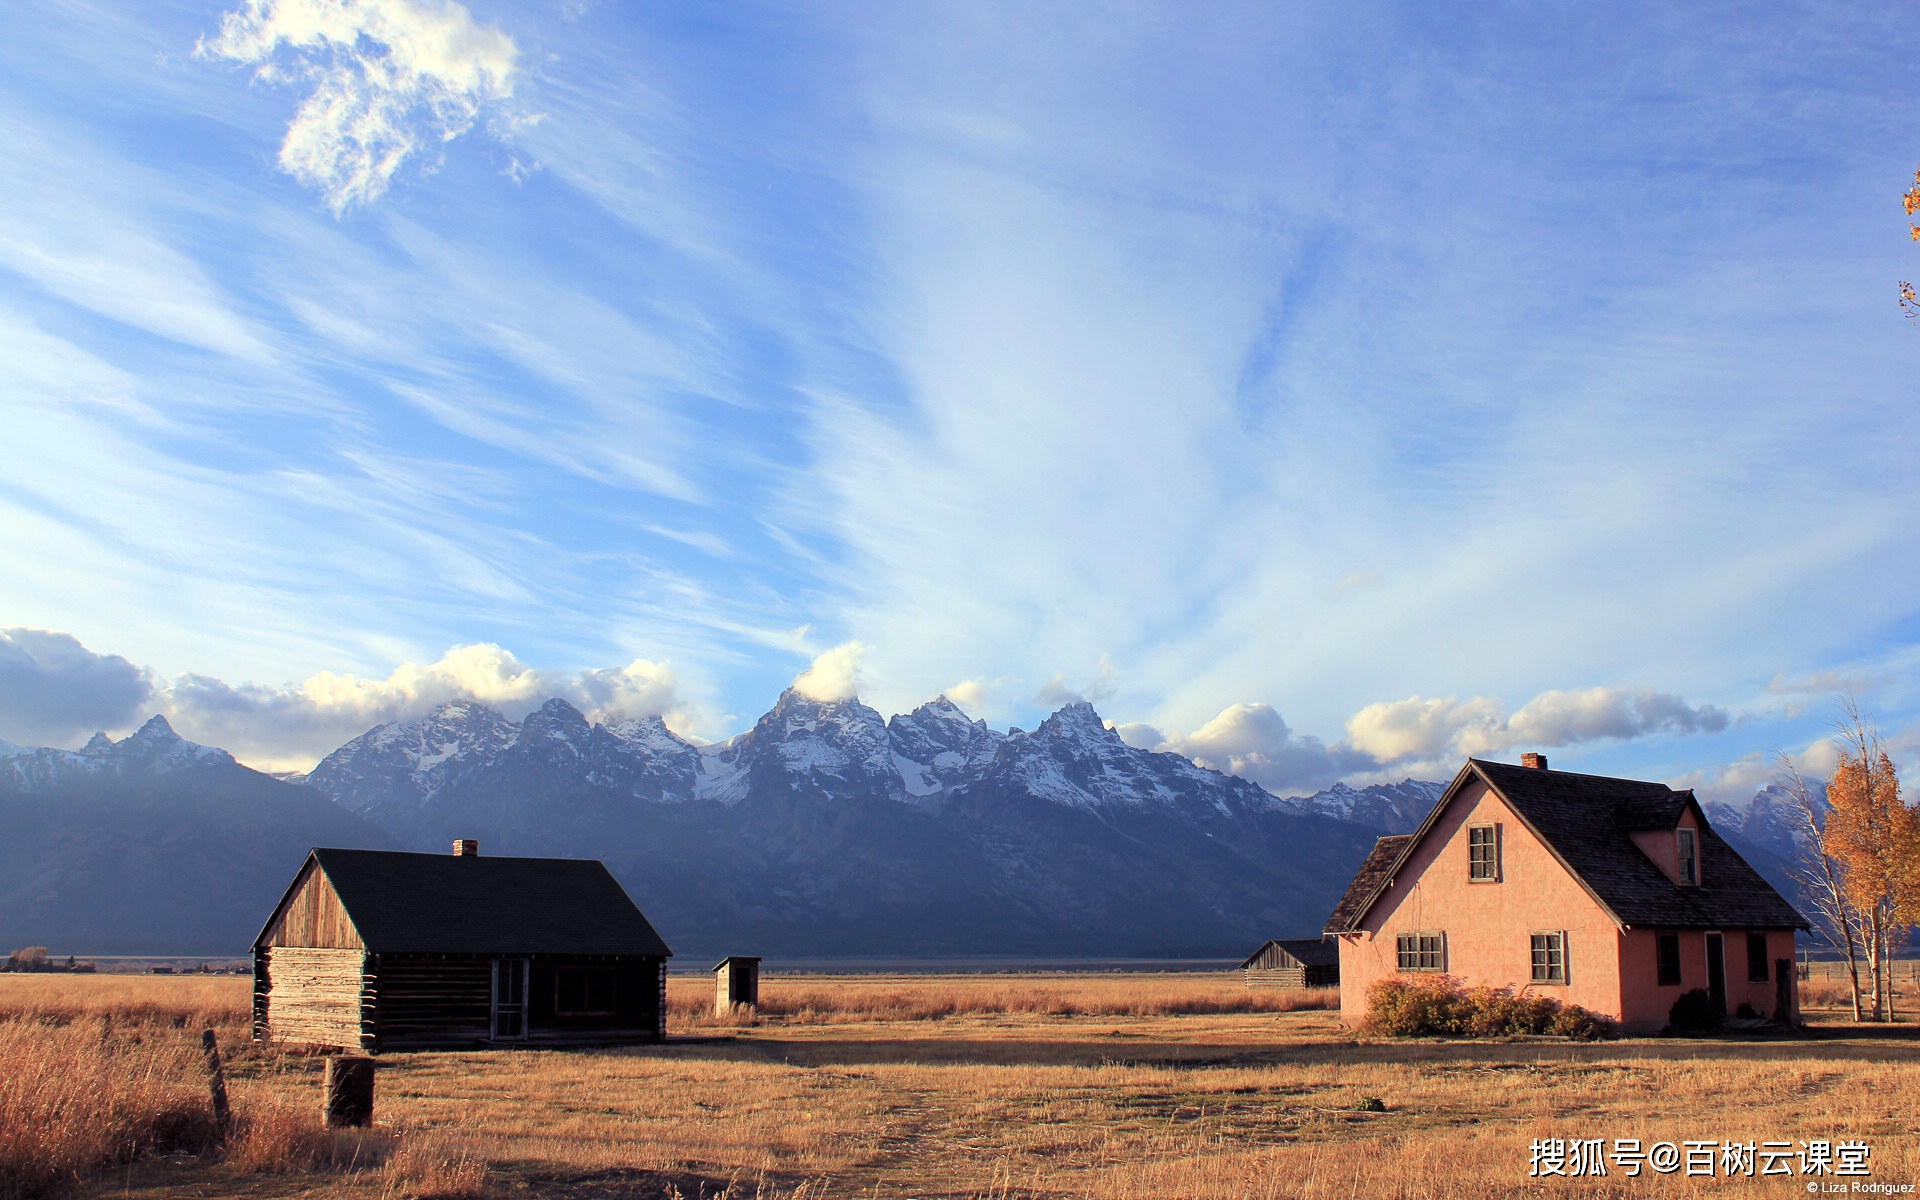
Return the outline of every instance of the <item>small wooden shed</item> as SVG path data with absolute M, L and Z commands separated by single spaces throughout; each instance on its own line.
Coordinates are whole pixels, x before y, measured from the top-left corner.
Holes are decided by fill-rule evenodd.
M 1339 983 L 1339 945 L 1317 939 L 1269 940 L 1241 964 L 1248 988 L 1300 988 L 1337 987 Z
M 664 1039 L 666 961 L 672 952 L 601 862 L 591 860 L 479 857 L 476 843 L 463 842 L 449 855 L 324 848 L 312 850 L 254 944 L 254 1039 L 377 1052 L 401 1048 L 637 1041 Z
M 739 1005 L 758 1007 L 758 988 L 761 958 L 749 956 L 729 956 L 721 961 L 714 969 L 716 977 L 715 1015 L 726 1015 Z

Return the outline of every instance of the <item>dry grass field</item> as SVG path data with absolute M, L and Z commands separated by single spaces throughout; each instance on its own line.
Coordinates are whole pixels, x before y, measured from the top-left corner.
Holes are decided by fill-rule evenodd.
M 1920 1183 L 1913 1097 L 1920 1094 L 1920 1025 L 1858 1028 L 1823 1010 L 1807 1039 L 1653 1039 L 1582 1045 L 1546 1040 L 1469 1043 L 1356 1040 L 1307 994 L 1246 992 L 1235 974 L 971 977 L 768 977 L 758 1020 L 713 1021 L 708 980 L 673 981 L 672 1044 L 617 1049 L 401 1054 L 381 1058 L 376 1129 L 331 1135 L 317 1125 L 319 1061 L 247 1044 L 245 979 L 0 976 L 0 1198 L 65 1194 L 135 1197 L 686 1197 L 952 1197 L 1437 1198 L 1559 1194 L 1677 1196 L 1805 1193 L 1803 1180 L 1657 1175 L 1541 1180 L 1528 1176 L 1532 1140 L 1866 1141 L 1875 1182 Z M 210 1022 L 225 1049 L 239 1127 L 224 1154 L 214 1152 L 197 1036 Z

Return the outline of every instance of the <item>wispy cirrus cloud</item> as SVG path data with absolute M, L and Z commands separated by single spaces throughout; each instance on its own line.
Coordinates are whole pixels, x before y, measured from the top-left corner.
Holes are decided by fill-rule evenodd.
M 381 196 L 402 164 L 436 142 L 445 143 L 467 132 L 486 107 L 511 97 L 518 50 L 512 38 L 497 28 L 478 24 L 466 8 L 452 0 L 248 0 L 244 8 L 223 15 L 219 33 L 196 43 L 196 54 L 259 66 L 255 77 L 267 83 L 296 82 L 311 87 L 289 125 L 279 153 L 281 168 L 321 192 L 336 215 Z

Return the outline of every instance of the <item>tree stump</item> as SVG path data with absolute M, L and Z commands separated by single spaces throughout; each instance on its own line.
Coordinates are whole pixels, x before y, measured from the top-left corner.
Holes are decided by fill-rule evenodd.
M 375 1066 L 374 1060 L 368 1057 L 340 1055 L 327 1057 L 325 1065 L 323 1092 L 323 1107 L 325 1122 L 328 1127 L 366 1126 L 371 1124 L 373 1115 Z

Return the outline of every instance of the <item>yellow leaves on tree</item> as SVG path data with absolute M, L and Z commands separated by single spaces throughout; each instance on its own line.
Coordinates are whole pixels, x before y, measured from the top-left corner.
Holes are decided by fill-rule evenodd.
M 1920 871 L 1916 871 L 1916 858 L 1920 858 L 1920 813 L 1901 802 L 1896 771 L 1884 751 L 1873 758 L 1848 756 L 1838 764 L 1827 786 L 1829 811 L 1822 848 L 1844 867 L 1843 890 L 1849 903 L 1862 913 L 1880 905 L 1893 924 L 1906 926 L 1920 920 Z
M 1872 1017 L 1877 1020 L 1892 1016 L 1891 959 L 1906 931 L 1920 921 L 1920 812 L 1901 802 L 1897 774 L 1888 756 L 1851 708 L 1852 728 L 1845 731 L 1848 747 L 1828 782 L 1826 797 L 1829 809 L 1820 837 L 1820 849 L 1838 868 L 1838 888 L 1867 956 L 1873 994 Z

